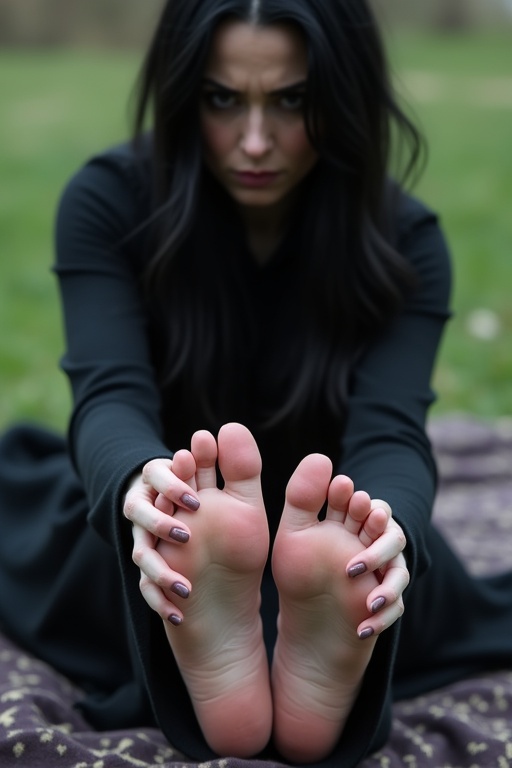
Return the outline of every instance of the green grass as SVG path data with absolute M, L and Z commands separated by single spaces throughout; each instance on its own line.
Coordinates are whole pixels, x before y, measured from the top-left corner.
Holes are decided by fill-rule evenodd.
M 441 351 L 435 382 L 439 397 L 435 412 L 466 411 L 485 417 L 512 414 L 512 304 L 509 297 L 512 283 L 512 154 L 510 147 L 512 132 L 512 40 L 510 34 L 478 37 L 444 37 L 433 39 L 412 35 L 393 38 L 390 45 L 391 57 L 400 82 L 429 142 L 429 164 L 416 192 L 440 214 L 453 256 L 455 273 L 453 305 L 455 315 L 449 326 Z M 467 329 L 471 313 L 481 308 L 491 310 L 498 318 L 501 330 L 490 340 L 478 338 Z
M 0 372 L 2 379 L 0 394 L 0 426 L 17 419 L 33 419 L 63 429 L 69 413 L 70 401 L 67 383 L 57 366 L 63 347 L 59 302 L 54 278 L 50 270 L 53 259 L 53 226 L 56 206 L 61 190 L 70 176 L 89 155 L 127 136 L 128 127 L 126 102 L 137 69 L 138 58 L 135 54 L 90 52 L 2 52 L 0 56 L 0 243 L 2 257 L 0 269 Z
M 416 192 L 440 213 L 453 255 L 456 279 L 453 304 L 455 313 L 441 350 L 435 384 L 440 397 L 434 412 L 465 411 L 488 418 L 512 413 L 512 304 L 508 298 L 512 285 L 512 74 L 511 39 L 506 37 L 432 38 L 410 34 L 395 36 L 390 43 L 391 58 L 413 109 L 430 141 L 429 166 Z M 64 429 L 71 405 L 66 381 L 56 366 L 63 347 L 57 290 L 50 268 L 53 258 L 52 230 L 56 203 L 65 181 L 90 154 L 127 136 L 126 103 L 138 64 L 138 53 L 90 51 L 0 51 L 0 328 L 0 427 L 19 418 L 31 419 Z M 494 311 L 502 328 L 493 340 L 482 340 L 468 332 L 467 317 L 479 307 Z

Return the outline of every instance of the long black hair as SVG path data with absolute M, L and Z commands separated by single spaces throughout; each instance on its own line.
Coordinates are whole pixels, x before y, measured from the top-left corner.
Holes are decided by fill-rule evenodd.
M 423 142 L 417 130 L 395 100 L 378 25 L 366 0 L 167 0 L 138 80 L 135 138 L 139 138 L 149 122 L 152 133 L 152 161 L 154 188 L 155 251 L 145 275 L 148 295 L 161 306 L 165 322 L 164 344 L 168 354 L 160 372 L 164 385 L 186 380 L 187 396 L 212 426 L 234 416 L 227 405 L 240 397 L 239 363 L 241 348 L 251 349 L 250 338 L 257 332 L 249 319 L 245 326 L 229 298 L 232 290 L 243 290 L 227 230 L 218 223 L 231 216 L 231 232 L 237 227 L 235 208 L 231 209 L 220 188 L 212 196 L 209 177 L 202 163 L 199 111 L 203 73 L 213 34 L 220 21 L 231 18 L 258 25 L 292 23 L 302 31 L 308 50 L 308 72 L 304 120 L 309 138 L 320 159 L 309 178 L 302 200 L 300 249 L 296 256 L 298 300 L 303 318 L 294 327 L 299 342 L 281 362 L 286 394 L 267 416 L 273 422 L 288 418 L 299 420 L 321 400 L 336 418 L 344 414 L 351 367 L 370 339 L 381 330 L 399 309 L 412 285 L 409 268 L 395 248 L 393 230 L 396 183 L 389 178 L 396 147 L 406 145 L 408 158 L 399 181 L 404 182 L 420 164 Z

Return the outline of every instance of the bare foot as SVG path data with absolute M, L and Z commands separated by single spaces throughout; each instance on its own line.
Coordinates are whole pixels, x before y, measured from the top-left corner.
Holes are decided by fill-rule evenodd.
M 364 521 L 371 513 L 369 496 L 363 492 L 354 493 L 350 479 L 339 475 L 331 481 L 332 464 L 327 457 L 314 453 L 300 463 L 288 484 L 285 505 L 273 552 L 272 564 L 274 577 L 281 598 L 277 639 L 272 670 L 272 685 L 274 700 L 274 740 L 283 757 L 294 763 L 313 762 L 326 757 L 336 745 L 357 695 L 363 675 L 373 652 L 376 638 L 360 639 L 356 628 L 368 615 L 366 598 L 379 582 L 372 572 L 350 580 L 346 573 L 346 564 L 365 547 L 358 535 Z M 317 516 L 327 497 L 329 503 L 326 519 L 319 523 Z
M 193 588 L 188 598 L 172 595 L 172 602 L 180 608 L 181 616 L 171 617 L 174 623 L 184 618 L 180 626 L 165 622 L 168 639 L 191 698 L 202 731 L 211 748 L 218 754 L 246 757 L 256 754 L 265 747 L 270 737 L 272 722 L 272 708 L 267 657 L 263 642 L 261 618 L 259 613 L 261 576 L 268 556 L 269 542 L 268 524 L 262 498 L 260 481 L 261 461 L 257 446 L 250 432 L 240 424 L 227 424 L 219 431 L 218 444 L 209 432 L 202 431 L 193 435 L 191 451 L 179 451 L 173 463 L 173 471 L 189 476 L 181 478 L 197 489 L 200 507 L 197 513 L 179 509 L 174 516 L 177 522 L 185 520 L 191 531 L 190 541 L 180 548 L 166 541 L 159 541 L 158 550 L 172 568 L 183 576 Z M 225 483 L 223 490 L 217 488 L 215 465 L 217 460 Z

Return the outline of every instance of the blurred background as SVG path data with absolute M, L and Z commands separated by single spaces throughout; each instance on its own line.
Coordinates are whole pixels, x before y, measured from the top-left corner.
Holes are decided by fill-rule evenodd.
M 164 0 L 0 0 L 0 429 L 17 419 L 34 420 L 64 430 L 70 405 L 67 383 L 57 367 L 63 344 L 55 280 L 50 269 L 53 258 L 53 220 L 58 197 L 68 178 L 89 155 L 129 136 L 129 98 L 140 60 Z M 454 315 L 441 350 L 434 385 L 440 397 L 433 414 L 463 412 L 486 418 L 512 416 L 512 150 L 512 0 L 372 0 L 382 22 L 398 90 L 427 137 L 430 149 L 428 166 L 415 192 L 440 213 L 453 255 L 455 272 Z

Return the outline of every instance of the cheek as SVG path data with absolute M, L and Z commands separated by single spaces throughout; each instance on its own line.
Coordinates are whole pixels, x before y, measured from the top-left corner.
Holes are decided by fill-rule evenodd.
M 229 154 L 233 147 L 234 137 L 234 132 L 230 127 L 215 120 L 204 118 L 201 122 L 201 131 L 204 150 L 207 157 L 211 160 L 221 160 Z
M 287 134 L 283 139 L 282 145 L 286 154 L 296 165 L 298 170 L 309 170 L 315 163 L 317 158 L 317 154 L 310 142 L 303 124 L 292 129 L 288 129 Z

